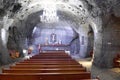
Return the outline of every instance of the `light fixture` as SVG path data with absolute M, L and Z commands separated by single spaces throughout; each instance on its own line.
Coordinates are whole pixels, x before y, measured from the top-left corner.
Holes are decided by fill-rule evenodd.
M 57 15 L 57 11 L 55 2 L 51 0 L 53 2 L 43 4 L 42 6 L 43 8 L 43 13 L 44 14 L 40 15 L 40 21 L 44 23 L 51 23 L 58 22 L 59 18 Z

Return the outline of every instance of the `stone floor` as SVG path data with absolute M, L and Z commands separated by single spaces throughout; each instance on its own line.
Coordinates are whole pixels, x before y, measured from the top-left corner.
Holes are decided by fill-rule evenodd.
M 84 59 L 78 60 L 80 64 L 81 63 L 85 68 L 86 66 L 87 70 L 91 72 L 92 78 L 99 77 L 100 79 L 101 80 L 120 80 L 120 68 L 104 69 L 98 68 L 92 65 L 92 62 L 90 58 L 86 58 L 88 59 Z
M 93 79 L 94 78 L 97 76 L 101 79 L 99 80 L 120 80 L 120 68 L 104 69 L 98 68 L 94 66 L 92 66 L 91 62 L 92 64 L 92 62 L 90 58 L 85 58 L 87 59 L 77 59 L 77 61 L 85 67 L 87 68 L 87 71 L 90 71 Z M 9 65 L 13 65 L 14 64 L 11 64 L 7 65 L 0 67 L 0 73 L 2 73 L 2 67 L 9 68 Z

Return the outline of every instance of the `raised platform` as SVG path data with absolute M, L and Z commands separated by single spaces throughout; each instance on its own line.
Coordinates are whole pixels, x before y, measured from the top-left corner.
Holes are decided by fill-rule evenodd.
M 52 44 L 48 45 L 40 45 L 40 51 L 45 51 L 50 50 L 48 51 L 53 50 L 64 50 L 69 51 L 70 50 L 70 46 L 68 45 L 60 44 L 50 45 Z

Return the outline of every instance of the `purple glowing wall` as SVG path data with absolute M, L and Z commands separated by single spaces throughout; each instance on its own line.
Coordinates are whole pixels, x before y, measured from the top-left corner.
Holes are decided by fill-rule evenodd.
M 55 29 L 51 28 L 44 28 L 36 27 L 33 29 L 32 40 L 32 44 L 34 48 L 35 54 L 37 50 L 38 51 L 38 49 L 37 49 L 39 44 L 44 45 L 47 43 L 49 45 L 54 45 L 58 44 L 67 45 L 72 45 L 70 44 L 72 40 L 76 37 L 76 34 L 73 29 L 69 27 L 67 28 L 68 27 L 64 28 L 53 28 Z M 62 47 L 64 48 L 61 47 L 60 49 L 64 50 L 62 49 L 70 50 L 70 46 L 69 46 L 66 48 Z M 51 37 L 51 36 L 54 32 L 55 36 L 56 37 Z M 52 38 L 55 38 L 55 40 L 53 43 Z M 51 50 L 49 47 L 48 50 L 50 49 Z M 53 49 L 55 49 L 54 47 Z
M 36 28 L 34 32 L 33 33 L 32 38 L 33 36 L 33 44 L 37 45 L 38 44 L 45 44 L 48 40 L 48 44 L 57 44 L 61 42 L 62 44 L 69 45 L 69 44 L 75 36 L 75 34 L 73 30 L 71 28 L 71 30 L 56 28 L 58 29 L 44 29 Z M 51 35 L 54 33 L 56 35 L 55 39 L 56 39 L 54 43 L 52 42 L 51 38 L 53 38 Z

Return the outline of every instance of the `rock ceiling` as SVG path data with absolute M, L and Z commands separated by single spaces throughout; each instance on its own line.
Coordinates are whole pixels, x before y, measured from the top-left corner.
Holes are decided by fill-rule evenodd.
M 70 17 L 70 19 L 71 19 L 75 22 L 79 24 L 85 24 L 83 23 L 87 22 L 88 18 L 90 19 L 88 20 L 93 20 L 95 22 L 100 23 L 100 19 L 102 20 L 108 16 L 112 14 L 114 14 L 119 17 L 120 15 L 120 10 L 117 8 L 120 7 L 120 1 L 118 0 L 1 0 L 0 3 L 1 4 L 0 7 L 0 19 L 2 20 L 4 16 L 8 15 L 8 18 L 14 19 L 14 23 L 16 21 L 20 22 L 20 21 L 25 19 L 29 17 L 28 16 L 32 14 L 40 11 L 44 9 L 43 8 L 42 4 L 56 4 L 57 6 L 57 10 L 61 12 L 64 11 L 62 12 L 67 13 L 61 16 L 65 17 L 64 16 L 66 17 L 66 15 Z

